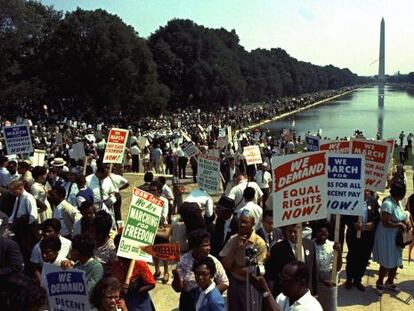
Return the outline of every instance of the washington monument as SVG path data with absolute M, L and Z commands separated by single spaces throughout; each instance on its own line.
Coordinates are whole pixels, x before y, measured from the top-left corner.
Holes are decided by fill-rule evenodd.
M 384 95 L 385 73 L 385 22 L 383 17 L 380 26 L 380 40 L 379 59 L 378 82 L 378 111 L 377 138 L 382 140 L 383 136 L 383 125 Z

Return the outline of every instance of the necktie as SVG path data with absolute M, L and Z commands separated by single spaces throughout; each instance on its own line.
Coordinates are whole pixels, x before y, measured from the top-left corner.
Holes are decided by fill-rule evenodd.
M 17 202 L 16 207 L 13 213 L 12 220 L 13 221 L 15 221 L 18 211 L 20 207 L 21 196 L 19 196 L 15 199 L 17 199 Z

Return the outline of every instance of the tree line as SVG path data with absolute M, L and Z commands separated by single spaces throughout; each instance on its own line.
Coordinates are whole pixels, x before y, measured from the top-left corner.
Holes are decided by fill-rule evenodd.
M 281 49 L 258 49 L 248 52 L 240 45 L 238 36 L 234 30 L 213 29 L 198 25 L 190 20 L 174 19 L 158 29 L 147 39 L 140 37 L 137 31 L 127 25 L 117 16 L 100 9 L 92 11 L 79 9 L 65 14 L 35 1 L 13 0 L 0 0 L 0 101 L 3 111 L 13 109 L 22 105 L 33 110 L 40 109 L 45 105 L 54 110 L 78 113 L 91 117 L 104 114 L 113 115 L 125 113 L 136 115 L 155 115 L 168 110 L 190 107 L 215 110 L 219 107 L 260 101 L 352 85 L 363 82 L 365 78 L 359 77 L 348 69 L 341 69 L 331 65 L 319 66 L 297 60 Z

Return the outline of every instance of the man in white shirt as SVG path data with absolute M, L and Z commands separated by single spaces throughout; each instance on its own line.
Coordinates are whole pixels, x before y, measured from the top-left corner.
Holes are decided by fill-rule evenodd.
M 46 239 L 52 237 L 58 237 L 61 243 L 61 247 L 58 256 L 59 259 L 65 259 L 69 253 L 71 246 L 71 241 L 65 238 L 60 235 L 61 225 L 60 220 L 52 218 L 44 221 L 41 226 L 42 232 L 42 239 Z M 40 282 L 41 277 L 41 273 L 44 261 L 43 260 L 40 247 L 40 240 L 33 248 L 31 254 L 30 261 L 36 277 Z
M 323 310 L 316 298 L 312 296 L 307 286 L 309 281 L 310 275 L 307 265 L 300 261 L 294 261 L 284 266 L 280 279 L 281 279 L 282 293 L 280 293 L 276 299 L 277 304 L 281 307 L 283 311 L 321 311 Z
M 199 188 L 197 188 L 190 192 L 190 193 L 183 202 L 192 203 L 197 203 L 200 207 L 205 218 L 209 218 L 213 216 L 214 210 L 214 205 L 212 197 L 205 191 Z
M 132 163 L 131 168 L 132 172 L 134 172 L 138 173 L 139 171 L 139 158 L 140 150 L 138 146 L 137 142 L 132 142 L 134 143 L 131 143 L 130 151 Z
M 109 177 L 109 168 L 102 165 L 99 165 L 95 174 L 92 174 L 86 177 L 86 182 L 88 187 L 91 188 L 94 194 L 94 203 L 99 211 L 103 209 L 109 212 L 112 208 L 112 206 L 116 201 L 115 194 L 116 190 L 113 183 Z M 113 214 L 113 212 L 110 213 Z
M 255 189 L 249 186 L 245 189 L 243 194 L 244 200 L 246 203 L 238 212 L 238 217 L 244 210 L 248 210 L 250 214 L 254 217 L 255 221 L 254 229 L 255 231 L 260 228 L 263 211 L 263 209 L 258 205 L 253 202 L 255 194 Z
M 237 183 L 237 185 L 232 188 L 229 193 L 228 197 L 234 200 L 235 200 L 236 211 L 238 211 L 241 207 L 245 205 L 245 200 L 244 202 L 243 194 L 244 190 L 248 187 L 250 187 L 254 188 L 255 192 L 255 196 L 253 202 L 259 205 L 262 199 L 263 193 L 259 186 L 258 186 L 256 182 L 254 182 L 248 181 L 247 177 L 244 172 L 237 172 L 239 173 L 235 173 L 234 178 Z
M 120 192 L 125 189 L 129 187 L 130 185 L 127 179 L 122 176 L 117 174 L 112 173 L 108 176 L 112 182 L 115 189 L 115 191 L 114 195 L 116 199 L 116 201 L 113 205 L 114 212 L 116 221 L 120 221 L 122 217 L 121 216 L 122 198 Z
M 1 156 L 0 159 L 0 193 L 3 193 L 7 191 L 7 187 L 11 180 L 11 176 L 10 173 L 6 168 L 6 166 L 8 162 L 8 158 L 3 156 Z
M 272 178 L 271 174 L 267 171 L 268 165 L 268 164 L 264 162 L 265 163 L 261 164 L 260 169 L 256 171 L 255 178 L 256 183 L 258 184 L 263 193 L 263 199 L 262 201 L 264 205 L 266 201 L 269 196 L 270 192 L 270 188 L 272 183 Z

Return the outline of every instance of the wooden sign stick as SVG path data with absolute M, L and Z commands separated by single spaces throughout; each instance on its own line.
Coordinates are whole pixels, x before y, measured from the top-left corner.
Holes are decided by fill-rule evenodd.
M 334 250 L 334 256 L 333 261 L 332 272 L 331 281 L 335 283 L 336 285 L 337 279 L 337 271 L 338 267 L 337 267 L 339 252 L 336 250 Z M 335 243 L 339 243 L 340 223 L 341 215 L 337 214 L 335 216 L 335 228 L 334 237 Z

